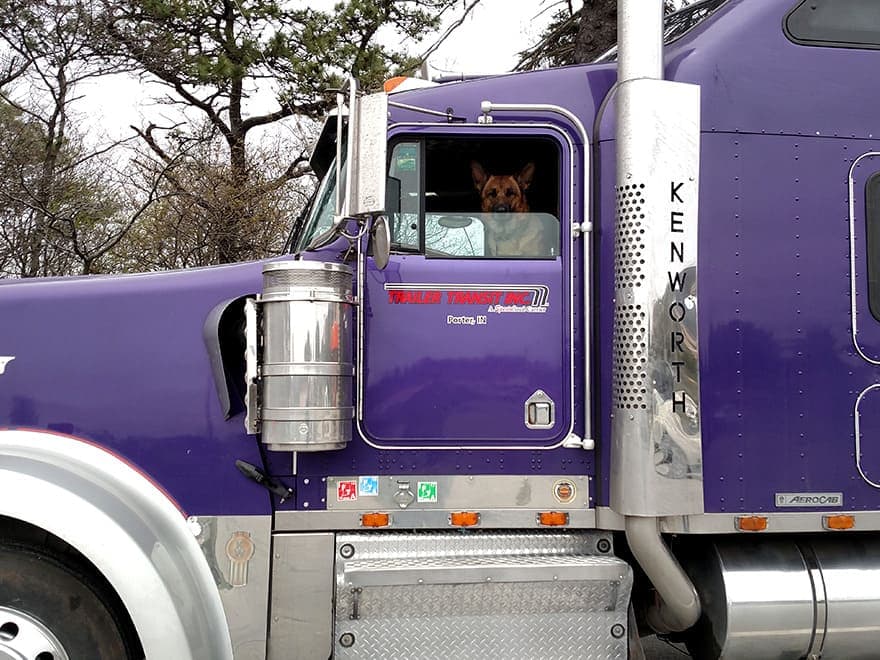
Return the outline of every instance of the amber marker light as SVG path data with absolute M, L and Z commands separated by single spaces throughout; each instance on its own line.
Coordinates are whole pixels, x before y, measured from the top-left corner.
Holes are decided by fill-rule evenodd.
M 567 512 L 551 511 L 545 511 L 538 514 L 537 519 L 538 523 L 543 526 L 564 526 L 569 524 L 569 515 Z
M 476 526 L 480 520 L 480 514 L 476 512 L 461 511 L 463 512 L 454 512 L 449 515 L 449 521 L 450 525 L 460 527 L 469 527 Z
M 372 528 L 387 527 L 391 524 L 391 518 L 388 513 L 378 512 L 366 513 L 361 516 L 361 526 Z
M 741 531 L 752 532 L 758 532 L 766 530 L 768 525 L 768 518 L 764 516 L 745 516 L 736 518 L 736 528 Z
M 404 76 L 397 76 L 389 79 L 384 82 L 383 88 L 386 93 L 390 93 L 397 87 L 408 79 Z
M 839 515 L 829 515 L 823 516 L 823 528 L 831 530 L 846 530 L 854 528 L 855 523 L 855 519 L 853 515 L 847 515 L 841 514 Z

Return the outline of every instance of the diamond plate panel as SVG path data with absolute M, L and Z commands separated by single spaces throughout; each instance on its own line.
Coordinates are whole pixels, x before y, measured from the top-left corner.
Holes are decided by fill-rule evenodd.
M 597 548 L 599 540 L 611 543 L 611 534 L 597 532 L 569 533 L 540 532 L 526 533 L 493 532 L 476 534 L 416 532 L 412 533 L 352 534 L 337 536 L 337 546 L 351 544 L 356 550 L 356 559 L 379 558 L 405 558 L 457 556 L 556 555 L 588 555 L 601 554 Z
M 577 658 L 627 658 L 626 626 L 633 572 L 625 562 L 596 549 L 610 550 L 610 538 L 599 533 L 540 534 L 494 533 L 483 534 L 405 533 L 340 535 L 337 539 L 337 583 L 334 638 L 336 658 L 434 658 L 527 660 Z M 488 567 L 506 567 L 503 582 L 484 577 Z M 451 566 L 458 581 L 443 584 L 442 577 Z M 373 570 L 372 581 L 364 586 L 357 581 Z M 394 584 L 375 583 L 376 576 L 387 576 Z M 565 578 L 557 579 L 556 570 L 565 568 Z M 411 583 L 400 579 L 411 575 Z
M 335 657 L 341 659 L 391 659 L 450 660 L 482 660 L 493 658 L 508 660 L 625 659 L 627 655 L 626 637 L 614 638 L 609 631 L 616 623 L 626 624 L 625 609 L 623 616 L 596 615 L 592 617 L 556 615 L 535 617 L 488 614 L 480 617 L 457 617 L 441 620 L 358 621 L 339 629 L 354 634 L 353 645 L 346 649 L 337 642 Z

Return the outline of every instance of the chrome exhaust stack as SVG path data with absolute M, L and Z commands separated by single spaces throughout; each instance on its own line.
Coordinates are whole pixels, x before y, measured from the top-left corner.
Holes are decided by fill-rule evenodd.
M 660 601 L 649 613 L 649 623 L 661 632 L 686 630 L 699 619 L 700 605 L 693 587 L 661 537 L 658 526 L 660 517 L 703 513 L 703 497 L 697 320 L 697 225 L 699 170 L 700 98 L 697 86 L 662 80 L 663 1 L 618 0 L 618 82 L 616 87 L 617 213 L 615 237 L 615 290 L 611 497 L 611 508 L 626 516 L 626 534 L 633 553 L 659 594 Z

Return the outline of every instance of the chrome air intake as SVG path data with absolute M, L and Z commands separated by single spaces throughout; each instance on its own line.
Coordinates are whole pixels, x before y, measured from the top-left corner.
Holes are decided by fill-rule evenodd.
M 260 362 L 261 401 L 259 417 L 263 443 L 272 451 L 320 451 L 344 448 L 351 438 L 353 411 L 352 288 L 352 270 L 345 265 L 308 261 L 285 261 L 266 264 L 263 269 L 263 292 L 261 300 L 262 358 Z
M 681 559 L 700 593 L 703 606 L 703 616 L 691 632 L 688 645 L 694 657 L 757 660 L 767 659 L 836 658 L 852 660 L 878 658 L 877 642 L 880 631 L 880 541 L 876 537 L 845 533 L 833 538 L 784 540 L 737 537 L 692 547 Z

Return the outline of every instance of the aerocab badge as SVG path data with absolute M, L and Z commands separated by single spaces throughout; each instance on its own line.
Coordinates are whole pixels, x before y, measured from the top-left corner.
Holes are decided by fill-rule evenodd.
M 7 364 L 14 360 L 16 356 L 0 356 L 0 375 L 3 375 L 5 372 Z

